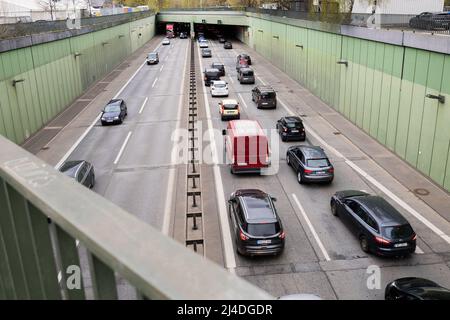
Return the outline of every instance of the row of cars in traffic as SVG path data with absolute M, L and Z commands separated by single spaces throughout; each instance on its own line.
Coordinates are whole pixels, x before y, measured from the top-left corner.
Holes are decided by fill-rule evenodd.
M 388 202 L 381 197 L 357 190 L 343 190 L 335 193 L 330 200 L 330 208 L 333 215 L 340 218 L 357 237 L 364 252 L 393 256 L 406 255 L 415 252 L 417 235 L 407 220 Z M 277 254 L 283 252 L 285 234 L 274 204 L 275 199 L 260 190 L 238 190 L 229 198 L 229 209 L 236 240 L 236 246 L 239 253 L 252 255 Z M 223 133 L 225 137 L 225 152 L 228 157 L 231 173 L 244 173 L 259 172 L 270 166 L 270 151 L 268 139 L 257 120 L 241 120 L 239 102 L 234 99 L 226 99 L 219 102 L 219 110 L 222 120 L 230 120 L 227 124 L 227 128 Z M 332 183 L 335 173 L 334 167 L 323 149 L 319 146 L 301 144 L 288 147 L 286 154 L 286 162 L 293 170 L 299 183 Z M 282 141 L 295 140 L 305 141 L 306 134 L 302 119 L 296 116 L 285 116 L 278 120 L 275 126 Z M 228 95 L 227 83 L 219 78 L 225 74 L 225 66 L 215 62 L 204 72 L 205 86 L 211 85 L 211 96 Z M 275 90 L 269 86 L 256 85 L 250 92 L 257 108 L 277 108 L 277 96 Z M 237 57 L 237 65 L 248 66 L 249 55 L 242 54 Z

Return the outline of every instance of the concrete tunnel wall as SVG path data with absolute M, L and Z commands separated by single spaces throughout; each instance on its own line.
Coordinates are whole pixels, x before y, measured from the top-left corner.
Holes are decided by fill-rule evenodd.
M 132 53 L 142 46 L 155 35 L 155 15 L 101 30 L 63 39 L 4 52 L 0 53 L 0 134 L 19 144 L 23 142 L 68 106 L 92 84 L 100 79 L 112 70 Z M 13 80 L 23 80 L 13 86 Z M 76 57 L 75 53 L 82 53 Z

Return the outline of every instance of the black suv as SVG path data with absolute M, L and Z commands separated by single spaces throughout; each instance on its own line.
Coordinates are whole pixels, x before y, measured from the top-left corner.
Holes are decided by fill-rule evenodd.
M 232 43 L 228 41 L 224 42 L 224 46 L 223 44 L 224 49 L 232 49 Z
M 218 62 L 214 62 L 211 64 L 211 68 L 218 69 L 220 72 L 220 76 L 225 76 L 225 68 L 223 63 Z
M 92 164 L 86 161 L 82 160 L 70 160 L 72 161 L 67 161 L 63 163 L 59 169 L 59 171 L 63 173 L 67 176 L 74 179 L 79 183 L 89 188 L 93 188 L 95 184 L 95 177 L 94 168 Z
M 286 156 L 287 164 L 293 168 L 297 175 L 297 179 L 300 184 L 307 182 L 322 182 L 331 183 L 334 178 L 334 168 L 322 148 L 317 146 L 297 145 L 299 146 L 293 146 L 288 148 Z
M 210 69 L 205 69 L 204 74 L 204 80 L 205 86 L 210 86 L 212 80 L 220 80 L 220 74 L 221 74 L 220 70 L 213 68 L 208 68 Z
M 381 197 L 372 195 L 362 191 L 352 190 L 338 191 L 333 195 L 330 202 L 332 214 L 339 217 L 359 239 L 361 249 L 365 252 L 372 252 L 380 255 L 401 256 L 409 254 L 414 252 L 416 248 L 416 240 L 417 236 L 409 223 L 397 210 Z
M 256 86 L 256 87 L 252 89 L 252 101 L 253 101 L 257 104 L 257 108 L 276 108 L 277 104 L 276 97 L 276 93 L 274 89 L 272 87 L 268 86 Z
M 306 137 L 305 129 L 302 121 L 299 117 L 293 116 L 289 116 L 287 117 L 283 117 L 277 121 L 276 128 L 281 137 L 282 141 L 292 140 L 296 140 L 305 141 Z
M 272 255 L 279 254 L 284 250 L 285 236 L 280 218 L 279 218 L 273 202 L 277 200 L 261 190 L 253 189 L 236 190 L 230 197 L 228 209 L 232 225 L 232 230 L 235 235 L 237 252 L 244 255 Z

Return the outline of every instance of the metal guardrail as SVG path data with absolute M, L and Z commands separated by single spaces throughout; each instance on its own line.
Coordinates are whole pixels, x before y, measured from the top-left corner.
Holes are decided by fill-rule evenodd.
M 97 194 L 73 181 L 42 161 L 0 135 L 0 233 L 0 299 L 86 299 L 84 284 L 70 290 L 66 284 L 69 277 L 66 271 L 81 264 L 76 239 L 88 250 L 94 298 L 99 299 L 117 299 L 116 274 L 124 278 L 135 287 L 141 298 L 158 299 L 274 299 L 265 292 L 186 248 Z M 58 282 L 59 270 L 62 277 L 61 286 Z M 48 224 L 47 216 L 54 222 Z
M 180 8 L 175 7 L 173 8 L 161 8 L 159 12 L 163 13 L 167 12 L 176 11 L 245 11 L 246 7 L 242 6 L 233 6 L 227 7 L 225 6 L 221 7 L 217 7 L 211 6 L 213 7 L 200 7 Z
M 51 32 L 75 31 L 74 29 L 70 29 L 66 20 L 56 20 L 54 21 L 41 21 L 25 23 L 3 24 L 0 25 L 0 39 L 6 39 L 42 33 Z M 104 28 L 137 20 L 153 15 L 154 11 L 142 11 L 138 12 L 127 13 L 105 16 L 89 17 L 80 19 L 80 27 L 83 28 L 89 27 Z

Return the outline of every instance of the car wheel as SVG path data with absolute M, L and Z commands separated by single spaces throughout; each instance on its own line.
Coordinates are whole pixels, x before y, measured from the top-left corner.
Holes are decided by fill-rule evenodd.
M 150 65 L 149 61 L 148 63 L 147 61 L 147 65 Z
M 286 142 L 287 138 L 282 136 L 281 135 L 281 140 L 284 142 Z
M 232 167 L 230 165 L 230 173 L 233 174 L 235 173 Z
M 291 166 L 290 159 L 289 155 L 286 155 L 286 162 L 288 166 Z
M 299 184 L 303 184 L 303 179 L 301 171 L 298 171 L 297 174 L 297 179 Z
M 369 251 L 369 244 L 367 238 L 365 236 L 361 236 L 360 239 L 360 245 L 363 252 L 368 253 Z
M 334 200 L 332 200 L 330 205 L 331 207 L 331 212 L 333 216 L 338 216 L 337 208 L 336 203 Z

